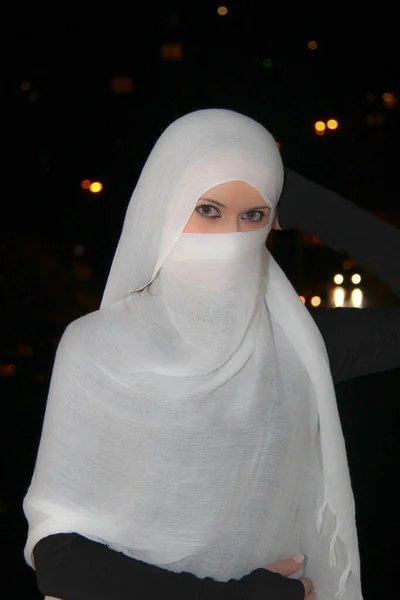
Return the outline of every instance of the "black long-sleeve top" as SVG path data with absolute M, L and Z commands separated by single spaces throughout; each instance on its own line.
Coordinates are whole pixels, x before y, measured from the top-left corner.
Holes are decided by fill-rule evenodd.
M 132 600 L 140 598 L 189 599 L 203 600 L 270 599 L 304 600 L 304 588 L 301 582 L 271 573 L 265 569 L 258 569 L 237 581 L 221 582 L 208 578 L 200 579 L 189 573 L 175 573 L 128 557 L 75 533 L 63 533 L 48 536 L 37 543 L 34 550 L 34 557 L 38 587 L 43 594 L 69 600 Z M 279 205 L 279 223 L 283 230 L 298 230 L 312 234 L 327 246 L 352 256 L 365 268 L 376 275 L 400 298 L 400 232 L 393 226 L 375 217 L 333 192 L 327 190 L 286 168 L 284 186 Z M 324 339 L 327 349 L 334 383 L 357 377 L 400 367 L 400 304 L 358 310 L 349 308 L 313 309 L 311 313 Z

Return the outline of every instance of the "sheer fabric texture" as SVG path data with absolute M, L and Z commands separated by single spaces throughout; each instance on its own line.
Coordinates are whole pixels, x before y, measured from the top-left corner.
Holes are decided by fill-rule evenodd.
M 283 183 L 283 168 L 276 142 L 263 126 L 243 115 L 218 109 L 192 112 L 169 126 L 153 148 L 132 196 L 100 309 L 70 324 L 64 334 L 57 352 L 35 471 L 23 505 L 30 527 L 24 554 L 29 565 L 34 544 L 50 533 L 74 531 L 135 558 L 178 572 L 184 571 L 222 581 L 239 578 L 264 565 L 303 552 L 308 559 L 302 576 L 310 577 L 320 598 L 362 599 L 354 503 L 343 438 L 325 346 L 316 325 L 264 244 L 272 225 L 251 233 L 189 234 L 181 233 L 200 196 L 216 185 L 230 181 L 243 180 L 256 189 L 274 214 Z

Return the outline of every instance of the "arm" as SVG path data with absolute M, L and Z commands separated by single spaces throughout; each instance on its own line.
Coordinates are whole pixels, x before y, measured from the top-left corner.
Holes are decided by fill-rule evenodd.
M 286 168 L 284 186 L 279 205 L 279 223 L 283 230 L 295 229 L 311 233 L 326 245 L 340 252 L 345 252 L 351 255 L 368 270 L 378 275 L 387 286 L 400 298 L 400 233 L 395 227 L 377 218 L 336 194 Z M 324 338 L 335 383 L 360 376 L 400 367 L 400 305 L 393 305 L 359 310 L 346 308 L 312 310 L 311 313 Z
M 90 540 L 76 533 L 51 535 L 39 541 L 35 546 L 34 555 L 38 587 L 43 594 L 66 600 L 130 600 L 148 598 L 159 598 L 181 600 L 240 600 L 245 598 L 251 600 L 275 600 L 279 598 L 283 600 L 304 600 L 304 586 L 299 580 L 288 579 L 264 569 L 258 569 L 239 580 L 231 580 L 227 582 L 216 581 L 211 578 L 200 579 L 190 573 L 175 573 L 131 558 L 110 549 L 105 545 Z

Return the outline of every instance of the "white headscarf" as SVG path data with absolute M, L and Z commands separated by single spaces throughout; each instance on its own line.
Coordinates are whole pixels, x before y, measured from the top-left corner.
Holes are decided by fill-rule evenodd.
M 362 599 L 354 505 L 345 448 L 325 345 L 316 325 L 264 244 L 272 225 L 251 233 L 187 234 L 181 233 L 202 193 L 219 184 L 240 179 L 257 190 L 271 209 L 271 224 L 283 184 L 283 167 L 275 141 L 261 125 L 240 114 L 223 110 L 202 110 L 181 117 L 166 129 L 150 154 L 131 199 L 100 309 L 74 322 L 66 329 L 57 352 L 35 471 L 23 505 L 30 527 L 24 555 L 32 566 L 32 548 L 42 537 L 59 532 L 76 532 L 140 560 L 177 572 L 186 571 L 224 581 L 244 576 L 255 569 L 300 552 L 307 554 L 306 576 L 310 577 L 320 598 Z

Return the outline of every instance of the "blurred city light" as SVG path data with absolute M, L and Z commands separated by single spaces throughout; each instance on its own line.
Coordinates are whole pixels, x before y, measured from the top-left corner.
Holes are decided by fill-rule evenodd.
M 166 43 L 162 44 L 161 49 L 161 58 L 165 61 L 180 61 L 183 55 L 183 51 L 182 44 L 178 42 L 172 43 Z
M 321 298 L 318 296 L 314 296 L 311 298 L 311 302 L 312 306 L 316 307 L 320 305 L 321 303 Z
M 15 374 L 16 370 L 16 366 L 13 364 L 0 364 L 0 375 L 4 377 L 12 376 Z
M 174 26 L 179 24 L 179 19 L 178 15 L 174 14 L 168 17 L 168 23 Z
M 372 126 L 379 126 L 383 125 L 385 118 L 384 120 L 384 115 L 380 113 L 376 113 L 376 114 L 371 113 L 366 115 L 366 119 L 367 125 Z
M 72 269 L 74 276 L 78 279 L 83 281 L 88 280 L 92 277 L 92 269 L 90 265 L 79 263 L 81 262 L 77 262 L 73 264 L 73 268 Z
M 358 274 L 353 274 L 351 278 L 352 283 L 357 284 L 359 284 L 361 281 L 361 276 Z
M 344 306 L 345 296 L 345 291 L 342 287 L 337 287 L 336 289 L 335 287 L 333 294 L 333 298 L 334 306 L 337 307 L 342 307 Z
M 302 295 L 299 296 L 299 297 L 303 304 L 307 303 L 306 302 L 306 298 Z
M 86 250 L 85 246 L 81 244 L 78 244 L 74 246 L 73 251 L 73 255 L 76 257 L 81 257 L 85 254 Z
M 31 82 L 27 81 L 23 81 L 21 85 L 21 90 L 25 92 L 30 90 L 31 88 Z
M 356 288 L 352 290 L 351 297 L 351 302 L 353 306 L 357 308 L 361 308 L 363 304 L 363 291 L 358 288 Z
M 328 129 L 333 130 L 337 129 L 339 124 L 338 125 L 338 121 L 334 119 L 330 119 L 327 121 L 327 125 Z
M 41 383 L 45 383 L 47 380 L 46 376 L 44 374 L 40 373 L 36 374 L 35 373 L 34 379 L 36 382 Z
M 344 279 L 343 275 L 339 274 L 336 274 L 333 279 L 334 283 L 338 284 L 339 285 L 343 283 Z
M 268 68 L 272 67 L 273 63 L 273 61 L 269 58 L 265 58 L 262 63 L 263 67 Z
M 394 108 L 398 102 L 398 98 L 396 94 L 390 93 L 384 93 L 382 97 L 384 103 L 387 108 Z
M 342 265 L 343 269 L 348 270 L 350 270 L 352 266 L 352 261 L 347 259 L 343 261 Z
M 25 344 L 19 343 L 17 346 L 17 350 L 20 355 L 27 356 L 31 355 L 33 352 L 33 348 Z
M 315 50 L 319 47 L 318 46 L 317 42 L 313 40 L 314 41 L 309 41 L 308 44 L 308 48 L 311 50 Z
M 81 182 L 81 188 L 84 189 L 89 189 L 91 185 L 91 181 L 88 179 L 86 179 Z
M 326 128 L 326 124 L 322 121 L 318 121 L 314 123 L 315 132 L 319 135 L 321 136 L 325 134 Z
M 133 92 L 133 78 L 129 76 L 122 77 L 115 77 L 111 79 L 110 85 L 111 89 L 114 94 L 129 94 Z
M 219 6 L 217 10 L 218 15 L 223 16 L 225 16 L 228 12 L 228 10 L 226 6 Z
M 92 183 L 91 183 L 89 188 L 90 192 L 94 193 L 98 193 L 102 191 L 103 187 L 102 183 L 97 181 Z
M 33 102 L 37 100 L 37 93 L 35 92 L 30 92 L 28 96 L 29 101 Z

